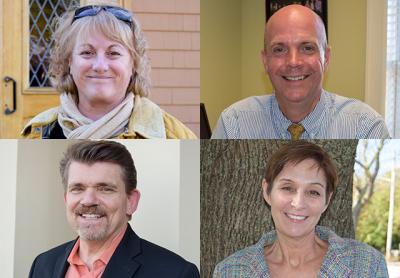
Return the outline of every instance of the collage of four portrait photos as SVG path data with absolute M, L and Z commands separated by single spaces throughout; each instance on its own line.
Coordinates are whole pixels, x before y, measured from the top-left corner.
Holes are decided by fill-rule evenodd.
M 400 278 L 400 113 L 399 62 L 400 0 L 365 1 L 297 0 L 2 0 L 0 4 L 0 174 L 3 180 L 0 190 L 1 239 L 0 258 L 1 278 L 158 278 L 381 277 Z

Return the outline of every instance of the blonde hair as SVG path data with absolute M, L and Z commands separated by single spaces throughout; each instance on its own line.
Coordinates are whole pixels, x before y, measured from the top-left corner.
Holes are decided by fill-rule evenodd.
M 143 97 L 148 97 L 150 89 L 150 66 L 149 59 L 147 55 L 147 43 L 144 37 L 139 24 L 132 14 L 132 23 L 131 27 L 126 23 L 118 19 L 112 14 L 103 10 L 94 16 L 89 16 L 77 19 L 72 23 L 74 15 L 74 10 L 67 12 L 61 17 L 54 22 L 55 31 L 54 35 L 55 37 L 54 44 L 51 50 L 51 56 L 49 69 L 50 79 L 54 87 L 60 92 L 65 92 L 72 95 L 78 101 L 78 91 L 76 86 L 70 73 L 70 64 L 72 57 L 72 53 L 77 40 L 78 36 L 93 34 L 93 32 L 100 32 L 109 39 L 117 42 L 123 45 L 129 52 L 133 60 L 132 77 L 127 88 L 127 93 L 132 92 Z

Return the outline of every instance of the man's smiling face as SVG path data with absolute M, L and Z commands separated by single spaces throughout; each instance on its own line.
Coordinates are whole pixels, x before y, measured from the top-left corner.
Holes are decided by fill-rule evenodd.
M 322 85 L 323 75 L 329 61 L 330 51 L 322 37 L 324 31 L 322 23 L 311 11 L 296 8 L 284 10 L 279 14 L 275 14 L 275 17 L 271 18 L 267 25 L 266 33 L 265 48 L 262 52 L 262 60 L 275 90 L 276 97 L 280 105 L 288 105 L 297 103 L 304 104 L 312 109 L 314 108 L 320 97 L 322 90 Z
M 82 240 L 95 241 L 105 241 L 116 236 L 126 224 L 130 215 L 135 211 L 139 198 L 139 192 L 135 189 L 129 194 L 126 193 L 125 185 L 122 176 L 122 170 L 120 166 L 114 163 L 102 162 L 96 162 L 90 165 L 83 163 L 72 161 L 69 167 L 67 187 L 64 198 L 66 205 L 68 222 L 78 233 Z

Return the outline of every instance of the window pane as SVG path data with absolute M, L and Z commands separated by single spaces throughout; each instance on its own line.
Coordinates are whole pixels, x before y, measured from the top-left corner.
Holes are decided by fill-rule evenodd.
M 30 35 L 29 56 L 29 87 L 51 87 L 48 73 L 50 53 L 51 46 L 53 45 L 53 41 L 52 34 L 54 30 L 51 25 L 53 19 L 62 15 L 65 11 L 74 7 L 79 6 L 79 0 L 29 0 L 29 31 Z

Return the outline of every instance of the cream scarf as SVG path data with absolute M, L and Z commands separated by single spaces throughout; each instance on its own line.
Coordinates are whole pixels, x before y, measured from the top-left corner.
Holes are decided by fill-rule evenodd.
M 63 132 L 67 139 L 99 139 L 116 138 L 123 132 L 129 121 L 134 105 L 134 95 L 130 92 L 122 102 L 112 110 L 99 119 L 94 121 L 81 114 L 74 100 L 71 95 L 64 93 L 60 94 L 60 101 L 61 105 L 59 110 L 58 119 L 59 124 L 62 128 Z

